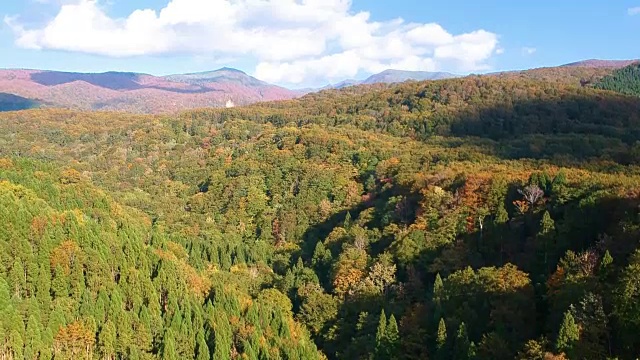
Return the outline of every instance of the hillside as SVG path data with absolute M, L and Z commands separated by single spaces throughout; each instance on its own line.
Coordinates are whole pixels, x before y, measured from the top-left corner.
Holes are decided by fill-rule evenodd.
M 29 109 L 34 108 L 40 106 L 37 102 L 29 99 L 17 96 L 12 94 L 0 93 L 0 111 L 13 111 Z
M 113 110 L 140 113 L 170 113 L 192 108 L 209 107 L 222 107 L 230 100 L 239 106 L 261 101 L 289 99 L 298 95 L 286 89 L 262 82 L 237 70 L 221 69 L 216 71 L 200 74 L 192 74 L 164 77 L 157 77 L 145 74 L 112 72 L 93 74 L 29 70 L 0 70 L 0 92 L 10 93 L 39 102 L 45 103 L 50 107 L 59 107 L 83 110 Z
M 602 78 L 592 85 L 597 89 L 610 90 L 623 94 L 633 96 L 640 97 L 640 62 L 637 62 L 626 67 L 616 70 L 611 74 Z
M 640 356 L 639 326 L 640 207 L 640 99 L 565 81 L 507 75 L 469 77 L 435 81 L 366 85 L 310 94 L 298 99 L 226 109 L 204 109 L 164 116 L 44 109 L 0 113 L 0 313 L 0 354 L 9 358 L 66 358 L 211 359 L 475 359 L 632 359 Z
M 580 67 L 603 68 L 613 68 L 615 69 L 625 67 L 639 60 L 606 60 L 594 59 L 585 60 L 571 63 L 562 66 L 569 67 Z

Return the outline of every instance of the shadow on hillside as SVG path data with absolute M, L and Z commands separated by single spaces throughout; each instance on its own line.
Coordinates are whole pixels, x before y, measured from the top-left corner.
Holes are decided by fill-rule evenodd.
M 32 81 L 45 86 L 55 86 L 80 81 L 86 82 L 93 85 L 104 88 L 119 91 L 128 91 L 146 89 L 153 89 L 179 93 L 186 94 L 199 94 L 211 92 L 220 92 L 224 90 L 214 89 L 204 86 L 199 86 L 193 89 L 189 89 L 172 87 L 166 87 L 154 85 L 143 85 L 138 83 L 139 75 L 134 73 L 127 73 L 113 72 L 89 74 L 81 73 L 53 72 L 39 72 L 30 75 Z
M 511 159 L 529 158 L 554 160 L 561 162 L 599 158 L 616 162 L 625 165 L 635 161 L 630 154 L 631 147 L 640 139 L 640 99 L 603 93 L 589 93 L 585 95 L 576 95 L 561 97 L 553 100 L 537 99 L 509 104 L 500 104 L 461 111 L 452 118 L 447 133 L 459 137 L 474 137 L 493 141 L 493 154 L 502 158 Z M 419 137 L 428 141 L 428 136 L 418 133 Z M 479 142 L 485 146 L 488 142 Z
M 5 111 L 15 111 L 32 109 L 40 106 L 40 103 L 34 100 L 7 93 L 0 93 L 0 112 Z
M 572 292 L 575 296 L 570 299 L 547 300 L 545 283 L 567 251 L 571 250 L 578 254 L 590 249 L 596 253 L 599 261 L 605 250 L 609 251 L 615 262 L 625 263 L 629 255 L 635 250 L 640 230 L 636 225 L 624 229 L 619 224 L 626 221 L 636 223 L 640 214 L 640 199 L 633 197 L 620 197 L 591 198 L 592 194 L 602 189 L 594 187 L 564 204 L 552 207 L 550 198 L 534 210 L 523 214 L 517 214 L 512 208 L 513 195 L 505 200 L 511 216 L 509 221 L 500 225 L 487 225 L 482 233 L 478 230 L 458 237 L 457 242 L 437 248 L 416 252 L 408 265 L 417 272 L 419 278 L 418 285 L 407 277 L 407 268 L 398 268 L 398 280 L 403 282 L 401 295 L 392 292 L 375 295 L 367 294 L 348 296 L 340 305 L 337 319 L 339 332 L 335 332 L 330 339 L 315 338 L 330 353 L 340 352 L 339 358 L 358 358 L 361 345 L 369 343 L 372 339 L 358 337 L 365 331 L 357 331 L 356 324 L 362 324 L 362 314 L 367 315 L 363 327 L 374 334 L 381 309 L 385 310 L 387 314 L 395 313 L 398 320 L 412 304 L 423 303 L 430 295 L 428 289 L 433 282 L 436 273 L 440 273 L 443 278 L 456 271 L 470 266 L 475 269 L 512 264 L 530 276 L 532 286 L 526 294 L 518 292 L 501 294 L 501 303 L 509 303 L 509 296 L 515 299 L 530 298 L 535 304 L 535 308 L 529 311 L 526 330 L 531 334 L 518 334 L 513 335 L 525 339 L 536 334 L 552 334 L 557 331 L 554 324 L 560 324 L 562 314 L 570 304 L 565 302 L 593 290 L 593 282 L 579 281 L 565 287 L 565 291 Z M 343 211 L 311 229 L 305 236 L 305 246 L 311 250 L 317 241 L 321 241 L 337 226 L 342 226 L 347 211 Z M 392 196 L 400 194 L 413 196 L 404 189 L 393 188 L 374 203 L 358 205 L 349 211 L 354 222 L 359 222 L 358 215 L 367 208 L 374 208 L 376 222 L 387 213 L 383 203 Z M 540 230 L 540 221 L 545 210 L 549 211 L 556 228 L 553 239 L 547 248 L 537 235 Z M 490 314 L 486 303 L 470 301 L 467 306 L 482 318 Z M 419 321 L 423 329 L 434 327 L 433 310 L 424 308 L 425 316 Z M 325 333 L 335 328 L 335 322 L 328 322 L 320 333 Z M 469 333 L 472 341 L 480 341 L 481 333 Z M 474 318 L 469 320 L 490 323 L 489 319 Z M 510 187 L 521 188 L 522 184 L 513 182 Z M 388 242 L 380 252 L 390 247 Z M 374 228 L 381 224 L 369 224 Z M 335 263 L 337 253 L 333 251 Z M 415 202 L 412 209 L 417 210 Z

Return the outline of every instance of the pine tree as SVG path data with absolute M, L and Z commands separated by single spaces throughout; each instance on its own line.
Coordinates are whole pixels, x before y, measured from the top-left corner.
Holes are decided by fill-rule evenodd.
M 384 310 L 383 308 L 380 315 L 376 333 L 376 349 L 379 349 L 383 347 L 385 342 L 387 321 L 386 315 Z
M 601 260 L 599 268 L 599 272 L 600 276 L 603 280 L 606 279 L 609 274 L 610 274 L 613 261 L 613 259 L 608 249 L 606 251 Z
M 347 212 L 347 213 L 344 220 L 343 224 L 343 228 L 348 230 L 351 226 L 352 218 L 350 212 Z
M 1 276 L 0 279 L 0 311 L 2 311 L 9 305 L 11 300 L 11 296 L 8 284 L 7 283 Z
M 197 339 L 197 351 L 196 360 L 210 360 L 210 353 L 209 348 L 206 342 L 203 329 L 198 332 Z
M 25 359 L 37 359 L 39 355 L 40 350 L 42 346 L 42 342 L 40 324 L 33 314 L 29 316 L 26 329 L 25 350 L 25 354 L 24 352 Z
M 453 357 L 454 360 L 465 360 L 469 359 L 470 342 L 468 336 L 465 323 L 463 321 L 459 326 L 454 344 Z
M 445 351 L 446 347 L 447 337 L 447 333 L 446 324 L 443 318 L 441 318 L 439 322 L 436 339 L 436 345 L 438 352 Z
M 392 314 L 389 319 L 388 323 L 387 323 L 385 332 L 386 336 L 386 350 L 389 359 L 393 359 L 397 358 L 397 354 L 399 342 L 399 332 L 397 323 L 395 318 L 393 314 Z
M 107 320 L 100 331 L 98 335 L 98 349 L 103 358 L 108 359 L 115 359 L 116 334 L 115 326 L 111 320 Z
M 9 281 L 13 287 L 11 290 L 12 294 L 20 298 L 21 298 L 24 291 L 26 287 L 26 282 L 25 271 L 21 261 L 18 259 L 16 259 L 13 264 L 13 265 L 9 274 Z
M 434 313 L 435 319 L 441 318 L 443 316 L 442 311 L 442 303 L 444 295 L 444 286 L 443 281 L 439 273 L 437 273 L 434 281 L 432 301 L 434 305 L 435 309 Z
M 571 356 L 572 351 L 575 345 L 579 339 L 579 330 L 578 326 L 575 321 L 571 311 L 566 311 L 559 332 L 556 344 L 556 349 L 561 352 L 565 352 L 567 355 Z
M 173 331 L 168 327 L 163 337 L 162 344 L 162 355 L 161 360 L 178 360 L 179 357 L 176 351 L 174 338 Z

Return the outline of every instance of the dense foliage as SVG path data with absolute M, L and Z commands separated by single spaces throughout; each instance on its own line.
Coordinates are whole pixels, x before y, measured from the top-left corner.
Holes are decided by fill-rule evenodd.
M 615 91 L 624 94 L 634 96 L 640 96 L 640 63 L 636 63 L 617 70 L 611 74 L 602 78 L 594 84 L 594 87 L 599 89 Z
M 443 81 L 360 87 L 309 95 L 300 100 L 234 109 L 193 111 L 174 118 L 49 110 L 3 113 L 0 117 L 0 277 L 0 352 L 5 358 L 260 359 L 633 359 L 640 355 L 640 291 L 640 184 L 638 131 L 640 100 L 567 83 L 505 77 L 473 77 Z

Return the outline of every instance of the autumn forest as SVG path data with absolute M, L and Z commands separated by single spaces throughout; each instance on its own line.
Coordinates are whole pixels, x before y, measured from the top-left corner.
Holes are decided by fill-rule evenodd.
M 640 354 L 640 74 L 637 63 L 618 70 L 594 68 L 555 68 L 431 81 L 367 85 L 311 93 L 301 98 L 226 109 L 199 109 L 172 115 L 138 115 L 115 112 L 85 112 L 55 108 L 0 112 L 0 359 L 192 359 L 203 360 L 322 359 L 333 360 L 636 359 Z

